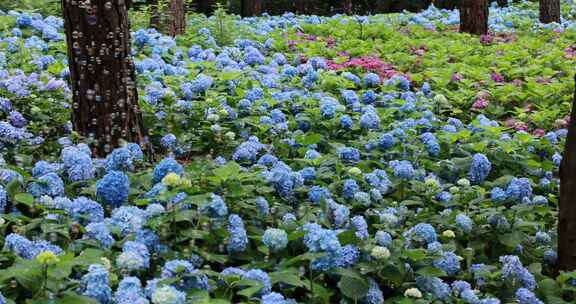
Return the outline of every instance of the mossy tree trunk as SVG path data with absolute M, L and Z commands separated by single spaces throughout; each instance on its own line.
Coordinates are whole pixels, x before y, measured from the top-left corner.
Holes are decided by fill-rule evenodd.
M 186 27 L 186 8 L 184 0 L 170 0 L 169 6 L 168 29 L 168 34 L 173 37 L 180 35 L 185 33 Z
M 69 62 L 71 87 L 73 95 L 72 120 L 74 130 L 87 139 L 96 155 L 104 156 L 123 141 L 139 143 L 146 152 L 151 153 L 150 146 L 138 102 L 134 64 L 131 54 L 131 40 L 126 1 L 99 0 L 95 1 L 61 0 L 65 28 Z
M 480 35 L 488 33 L 488 23 L 489 9 L 488 0 L 462 0 L 460 6 L 460 32 L 463 32 Z
M 158 0 L 149 0 L 150 14 L 150 19 L 149 24 L 150 28 L 153 28 L 160 31 L 162 29 L 161 22 L 161 16 L 158 5 Z
M 560 0 L 539 0 L 539 6 L 540 22 L 545 23 L 550 23 L 555 22 L 560 23 Z
M 567 138 L 560 171 L 561 184 L 560 189 L 559 215 L 558 234 L 558 243 L 559 269 L 565 271 L 576 271 L 576 252 L 575 248 L 576 240 L 576 86 L 574 96 Z

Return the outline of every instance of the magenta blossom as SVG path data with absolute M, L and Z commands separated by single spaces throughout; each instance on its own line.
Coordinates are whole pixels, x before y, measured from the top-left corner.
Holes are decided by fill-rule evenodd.
M 494 72 L 492 72 L 491 75 L 491 79 L 496 82 L 498 83 L 502 83 L 506 81 L 505 80 L 503 76 L 498 73 Z
M 460 82 L 463 78 L 463 76 L 462 76 L 458 73 L 454 73 L 451 78 L 451 81 L 454 82 Z
M 490 102 L 488 100 L 481 98 L 479 98 L 473 103 L 472 108 L 478 110 L 484 109 L 489 106 Z
M 482 35 L 480 36 L 480 40 L 481 44 L 485 45 L 492 44 L 494 41 L 494 36 L 493 36 L 489 34 L 485 34 L 487 35 Z
M 546 133 L 547 132 L 543 129 L 539 128 L 535 130 L 534 129 L 533 135 L 536 137 L 543 137 Z

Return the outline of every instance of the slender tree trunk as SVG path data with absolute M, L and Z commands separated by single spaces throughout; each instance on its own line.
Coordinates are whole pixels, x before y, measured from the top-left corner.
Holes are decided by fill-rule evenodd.
M 306 1 L 308 0 L 296 0 L 295 2 L 296 10 L 298 14 L 303 14 L 307 13 L 307 5 Z
M 261 14 L 262 12 L 262 0 L 243 0 L 241 1 L 242 9 L 242 16 L 245 17 L 257 16 Z
M 488 33 L 488 19 L 489 11 L 488 0 L 462 0 L 460 6 L 460 32 L 463 32 L 480 35 Z
M 184 0 L 170 0 L 169 9 L 168 34 L 174 37 L 185 33 L 186 27 L 186 8 Z
M 560 0 L 540 0 L 539 3 L 540 18 L 540 22 L 545 23 L 550 23 L 555 22 L 560 23 Z
M 572 109 L 568 133 L 560 171 L 561 184 L 560 191 L 559 213 L 558 236 L 558 242 L 559 270 L 572 271 L 576 270 L 576 203 L 576 86 Z
M 67 44 L 73 102 L 72 119 L 74 130 L 87 139 L 96 155 L 103 156 L 119 145 L 122 140 L 139 143 L 146 152 L 151 153 L 150 146 L 139 107 L 133 59 L 131 57 L 131 41 L 126 2 L 122 1 L 93 1 L 61 0 Z
M 353 13 L 353 5 L 352 0 L 345 0 L 344 3 L 344 13 L 349 14 L 347 15 L 352 15 Z
M 158 6 L 158 0 L 149 0 L 150 12 L 150 22 L 149 26 L 159 31 L 161 31 L 162 28 L 161 23 L 161 15 Z

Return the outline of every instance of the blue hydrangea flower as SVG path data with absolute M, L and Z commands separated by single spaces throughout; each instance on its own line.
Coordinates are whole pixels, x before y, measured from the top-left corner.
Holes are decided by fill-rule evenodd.
M 175 173 L 179 175 L 180 175 L 184 172 L 182 165 L 180 165 L 177 161 L 172 158 L 164 158 L 155 168 L 153 174 L 153 183 L 157 183 L 161 181 L 167 174 L 171 173 Z
M 103 265 L 97 264 L 93 264 L 89 266 L 89 272 L 83 276 L 81 281 L 80 288 L 80 293 L 85 296 L 95 299 L 100 303 L 105 304 L 112 304 L 112 291 L 110 287 L 109 277 L 109 273 Z
M 261 216 L 265 216 L 269 215 L 270 211 L 269 204 L 267 200 L 263 197 L 259 197 L 257 198 L 256 199 L 256 207 L 259 215 Z
M 375 239 L 377 243 L 379 246 L 388 247 L 392 245 L 392 239 L 391 235 L 387 232 L 383 231 L 377 231 L 375 237 Z
M 256 294 L 259 295 L 264 295 L 270 293 L 272 288 L 272 284 L 270 278 L 267 273 L 259 269 L 253 269 L 246 271 L 242 276 L 243 281 L 244 280 L 251 280 L 256 281 L 262 284 L 263 286 L 261 290 Z
M 324 251 L 332 253 L 336 253 L 341 247 L 339 240 L 338 240 L 336 232 L 332 230 L 324 229 L 317 224 L 314 223 L 304 224 L 303 229 L 305 232 L 304 243 L 308 249 L 312 252 L 319 252 Z
M 516 298 L 519 304 L 544 304 L 544 302 L 543 302 L 537 298 L 535 294 L 530 290 L 525 288 L 519 288 L 516 292 Z
M 351 117 L 347 115 L 343 115 L 340 119 L 340 127 L 346 130 L 351 130 L 353 126 L 354 122 Z
M 344 180 L 342 192 L 342 196 L 349 199 L 354 197 L 355 193 L 359 191 L 361 189 L 360 188 L 355 180 L 351 179 L 348 179 Z
M 426 148 L 428 152 L 431 156 L 436 157 L 439 155 L 441 149 L 436 137 L 433 133 L 427 132 L 420 136 L 420 138 L 426 147 Z
M 125 277 L 120 282 L 117 290 L 114 295 L 114 303 L 119 304 L 147 304 L 149 303 L 144 294 L 140 280 L 136 277 Z
M 169 285 L 167 285 L 156 288 L 151 296 L 152 303 L 157 304 L 186 304 L 186 293 L 180 291 L 174 287 Z
M 418 243 L 424 243 L 428 244 L 437 241 L 437 235 L 435 230 L 433 226 L 429 224 L 425 223 L 419 223 L 404 233 L 405 237 L 409 237 L 412 240 Z
M 491 190 L 491 198 L 493 201 L 498 203 L 507 201 L 507 197 L 508 199 L 506 191 L 498 187 L 496 187 Z
M 146 212 L 143 210 L 133 206 L 123 206 L 113 210 L 111 217 L 106 219 L 106 223 L 112 227 L 119 230 L 121 235 L 125 236 L 131 233 L 135 233 L 142 229 L 142 228 L 146 222 Z
M 263 238 L 262 236 L 262 241 L 267 248 L 271 251 L 276 252 L 282 250 L 287 247 L 288 241 L 288 236 L 286 232 L 282 229 L 268 228 L 264 233 Z
M 364 110 L 364 112 L 361 117 L 360 120 L 360 124 L 361 128 L 366 129 L 379 129 L 380 127 L 380 118 L 378 114 L 375 109 L 371 106 L 367 106 Z
M 364 82 L 367 87 L 376 87 L 380 85 L 381 83 L 381 81 L 379 75 L 374 73 L 369 73 L 364 76 Z
M 474 223 L 469 217 L 463 214 L 458 214 L 456 217 L 456 226 L 464 232 L 466 233 L 470 233 L 472 230 Z
M 58 175 L 54 173 L 48 173 L 38 178 L 36 182 L 31 183 L 28 188 L 28 192 L 35 197 L 40 197 L 44 195 L 55 197 L 64 195 L 64 183 Z
M 228 251 L 233 253 L 237 253 L 244 252 L 247 248 L 249 242 L 247 236 L 246 231 L 244 227 L 244 223 L 241 217 L 235 214 L 229 215 L 229 221 L 228 230 L 229 236 L 227 246 Z
M 359 215 L 357 216 L 356 216 L 351 219 L 351 223 L 354 228 L 356 237 L 357 237 L 362 240 L 363 240 L 367 239 L 369 235 L 368 230 L 368 225 L 366 221 L 363 216 Z
M 106 171 L 128 171 L 133 169 L 133 165 L 134 153 L 127 148 L 117 148 L 112 151 L 106 158 Z
M 490 173 L 492 167 L 491 163 L 487 157 L 483 154 L 478 153 L 473 156 L 471 166 L 468 175 L 469 178 L 472 183 L 477 184 L 481 183 L 487 178 Z
M 61 166 L 60 164 L 56 163 L 51 163 L 44 161 L 37 161 L 32 169 L 32 173 L 33 177 L 38 178 L 48 173 L 56 173 L 60 170 Z
M 177 289 L 184 291 L 192 289 L 206 290 L 210 290 L 210 285 L 207 276 L 194 268 L 194 265 L 190 261 L 182 260 L 172 260 L 167 262 L 162 269 L 161 275 L 162 279 L 181 278 L 181 280 L 175 285 Z
M 91 222 L 102 222 L 104 219 L 104 210 L 100 204 L 96 202 L 85 197 L 78 197 L 71 202 L 65 198 L 57 198 L 54 200 L 56 206 L 61 206 L 66 208 L 70 216 L 82 223 Z
M 370 278 L 369 279 L 369 287 L 368 291 L 366 295 L 361 301 L 361 303 L 366 304 L 383 304 L 384 302 L 384 297 L 383 293 L 378 284 L 374 279 Z
M 446 300 L 450 295 L 450 289 L 449 285 L 443 282 L 440 278 L 432 277 L 417 277 L 416 280 L 416 285 L 423 291 L 432 294 L 434 298 L 441 300 Z
M 337 152 L 339 157 L 342 161 L 349 162 L 356 162 L 360 161 L 360 152 L 358 149 L 350 147 L 340 147 Z
M 105 248 L 111 248 L 115 241 L 110 232 L 106 224 L 102 222 L 97 223 L 92 223 L 88 224 L 85 228 L 86 232 L 83 237 L 87 239 L 92 239 L 97 241 Z
M 0 186 L 0 214 L 4 213 L 7 205 L 7 193 L 1 185 Z
M 527 270 L 529 269 L 524 268 L 520 260 L 517 256 L 509 255 L 505 256 L 500 256 L 499 260 L 502 264 L 502 277 L 505 279 L 513 279 L 518 281 L 525 288 L 532 290 L 536 288 L 536 282 L 534 276 Z
M 525 198 L 530 198 L 532 195 L 532 189 L 531 184 L 529 179 L 525 178 L 513 178 L 508 186 L 506 190 L 506 194 L 507 198 L 516 201 L 520 202 Z
M 395 160 L 390 162 L 390 166 L 392 167 L 393 171 L 395 177 L 409 180 L 415 178 L 416 174 L 416 171 L 413 166 L 411 162 L 406 160 L 398 161 L 399 160 Z
M 201 210 L 206 213 L 211 217 L 218 218 L 222 218 L 228 215 L 228 209 L 226 204 L 223 199 L 219 196 L 215 194 L 211 194 L 211 200 L 207 205 L 203 206 Z
M 96 194 L 98 198 L 106 204 L 113 207 L 117 207 L 121 205 L 127 201 L 130 188 L 129 178 L 123 172 L 119 171 L 109 171 L 105 176 L 96 183 Z
M 441 257 L 433 261 L 434 266 L 445 271 L 449 276 L 452 276 L 456 274 L 460 269 L 460 257 L 459 257 L 452 252 L 444 252 Z
M 117 256 L 116 261 L 117 266 L 121 269 L 129 271 L 143 270 L 149 268 L 149 252 L 146 246 L 143 244 L 131 241 L 129 241 L 123 246 L 123 250 L 121 254 Z
M 92 162 L 90 150 L 85 147 L 79 145 L 75 146 L 66 147 L 62 150 L 61 155 L 68 178 L 70 181 L 75 182 L 82 181 L 94 178 L 95 174 L 95 169 Z

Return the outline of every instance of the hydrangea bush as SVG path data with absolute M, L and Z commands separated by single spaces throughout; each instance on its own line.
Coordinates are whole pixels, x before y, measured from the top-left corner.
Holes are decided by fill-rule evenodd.
M 534 5 L 526 3 L 491 10 L 491 35 L 479 38 L 454 32 L 459 13 L 431 8 L 421 13 L 363 17 L 271 16 L 241 19 L 228 15 L 226 22 L 238 28 L 233 39 L 223 39 L 214 23 L 219 17 L 191 17 L 188 34 L 175 40 L 150 29 L 134 29 L 133 39 L 141 105 L 157 153 L 155 162 L 145 157 L 137 144 L 125 143 L 102 160 L 93 156 L 89 147 L 71 130 L 67 63 L 60 18 L 17 12 L 0 13 L 0 303 L 209 303 L 483 303 L 573 303 L 576 299 L 576 273 L 556 273 L 558 171 L 564 145 L 575 60 L 575 3 L 563 2 L 563 24 L 539 25 Z

